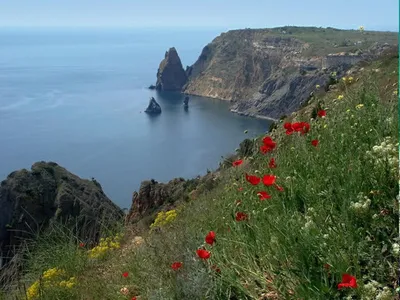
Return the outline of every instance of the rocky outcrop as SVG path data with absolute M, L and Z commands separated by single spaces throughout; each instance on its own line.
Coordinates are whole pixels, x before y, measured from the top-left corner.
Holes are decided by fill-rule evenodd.
M 181 202 L 189 200 L 202 191 L 210 189 L 216 185 L 218 181 L 218 172 L 214 173 L 210 173 L 204 176 L 189 180 L 185 180 L 182 178 L 176 178 L 166 183 L 160 183 L 154 180 L 143 181 L 138 192 L 135 191 L 133 194 L 131 207 L 126 219 L 128 223 L 134 223 L 162 209 L 166 210 L 171 209 Z
M 13 250 L 26 238 L 32 239 L 39 230 L 45 230 L 52 222 L 59 222 L 71 229 L 74 234 L 83 240 L 97 241 L 101 229 L 115 223 L 123 217 L 123 212 L 104 193 L 99 183 L 95 180 L 87 180 L 81 179 L 55 163 L 49 162 L 38 162 L 33 165 L 30 172 L 25 169 L 13 172 L 0 185 L 0 248 L 1 256 L 10 258 L 14 254 Z
M 181 91 L 182 87 L 186 84 L 187 80 L 187 75 L 183 68 L 181 61 L 175 48 L 170 48 L 165 54 L 165 58 L 161 62 L 157 74 L 157 80 L 155 88 L 161 91 Z
M 160 106 L 152 96 L 149 102 L 149 104 L 145 111 L 146 113 L 151 114 L 160 114 L 162 111 Z
M 299 108 L 302 102 L 306 101 L 317 84 L 323 87 L 326 83 L 331 71 L 335 71 L 340 78 L 353 64 L 379 54 L 384 47 L 378 45 L 388 41 L 386 46 L 397 43 L 397 37 L 395 33 L 378 33 L 370 32 L 366 35 L 356 31 L 346 31 L 329 28 L 318 28 L 286 27 L 284 28 L 232 30 L 222 34 L 215 39 L 203 49 L 198 59 L 192 66 L 187 68 L 188 82 L 182 89 L 183 93 L 227 100 L 232 102 L 232 111 L 245 115 L 256 116 L 265 116 L 277 119 L 283 115 L 287 115 Z M 332 53 L 342 53 L 338 59 L 336 55 L 328 55 Z M 340 43 L 346 37 L 346 44 Z

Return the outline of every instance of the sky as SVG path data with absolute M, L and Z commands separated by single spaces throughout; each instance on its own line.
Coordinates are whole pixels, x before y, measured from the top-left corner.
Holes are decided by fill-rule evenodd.
M 274 27 L 287 25 L 329 27 L 348 29 L 355 29 L 362 25 L 368 30 L 383 30 L 398 31 L 399 17 L 399 0 L 292 0 L 173 0 L 147 0 L 143 1 L 135 0 L 0 0 L 0 27 L 114 27 L 180 27 L 184 28 L 207 27 L 229 29 Z

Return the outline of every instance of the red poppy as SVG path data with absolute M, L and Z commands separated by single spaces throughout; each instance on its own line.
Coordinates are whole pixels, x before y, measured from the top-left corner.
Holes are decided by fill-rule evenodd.
M 287 122 L 285 124 L 284 122 L 284 127 L 286 130 L 286 135 L 291 135 L 294 131 L 294 129 L 291 123 Z
M 221 273 L 220 267 L 219 269 L 216 265 L 212 265 L 214 266 L 210 267 L 218 273 Z
M 207 244 L 213 245 L 213 244 L 215 241 L 216 235 L 214 231 L 211 231 L 206 235 L 205 240 Z
M 265 175 L 262 180 L 263 180 L 264 185 L 269 186 L 273 185 L 275 183 L 276 177 L 277 176 L 271 175 Z
M 243 191 L 243 187 L 239 187 L 238 190 L 239 191 Z
M 321 118 L 326 116 L 326 111 L 324 110 L 319 110 L 317 114 L 320 118 L 321 116 Z
M 181 263 L 183 262 L 174 262 L 171 266 L 171 267 L 173 270 L 177 270 L 181 268 L 183 264 Z
M 236 215 L 235 219 L 237 220 L 235 221 L 242 221 L 247 220 L 248 216 L 246 213 L 242 212 L 237 212 Z
M 246 180 L 253 185 L 257 185 L 261 182 L 261 178 L 258 177 L 253 175 L 248 175 L 246 172 L 245 177 L 246 175 Z
M 136 296 L 131 299 L 132 300 L 137 300 L 137 297 Z
M 273 158 L 271 158 L 269 164 L 269 168 L 276 168 L 277 166 L 275 162 L 275 159 Z
M 82 248 L 86 245 L 85 244 L 81 242 L 80 244 L 79 242 L 79 247 Z
M 317 147 L 319 142 L 316 138 L 315 140 L 312 140 L 311 143 L 314 147 Z
M 310 126 L 309 123 L 305 122 L 297 122 L 292 124 L 292 129 L 297 132 L 301 132 L 301 134 L 305 134 L 306 133 L 310 130 Z
M 279 191 L 284 191 L 284 188 L 276 184 L 275 183 L 275 188 Z
M 241 160 L 237 160 L 232 163 L 233 166 L 238 166 L 242 164 L 243 162 L 243 160 L 239 159 Z
M 264 145 L 261 145 L 260 148 L 260 152 L 264 154 L 266 154 L 269 150 L 268 146 Z
M 127 272 L 125 272 L 121 275 L 126 278 L 129 276 L 129 273 Z
M 338 289 L 344 288 L 346 287 L 353 288 L 357 288 L 357 284 L 356 279 L 355 277 L 348 274 L 343 274 L 342 277 L 342 282 L 338 284 Z
M 210 258 L 211 254 L 209 251 L 202 249 L 198 249 L 196 252 L 199 257 L 199 258 L 204 259 L 205 259 L 205 260 Z
M 263 191 L 258 192 L 257 194 L 259 197 L 261 201 L 268 199 L 272 198 L 270 197 L 272 196 L 267 193 L 268 192 Z
M 271 137 L 267 136 L 263 138 L 263 143 L 265 147 L 267 152 L 273 150 L 276 146 L 276 142 L 273 141 Z

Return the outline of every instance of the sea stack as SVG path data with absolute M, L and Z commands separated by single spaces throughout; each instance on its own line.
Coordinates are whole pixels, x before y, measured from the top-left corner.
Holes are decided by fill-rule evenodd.
M 165 54 L 165 58 L 161 62 L 157 74 L 157 80 L 155 88 L 160 91 L 181 91 L 183 87 L 187 81 L 187 76 L 177 52 L 174 47 L 169 49 Z
M 161 109 L 160 105 L 158 104 L 154 98 L 155 97 L 151 97 L 150 100 L 149 104 L 145 112 L 149 114 L 160 114 L 162 112 Z
M 183 103 L 185 108 L 189 107 L 188 106 L 189 98 L 189 96 L 185 96 L 184 102 Z

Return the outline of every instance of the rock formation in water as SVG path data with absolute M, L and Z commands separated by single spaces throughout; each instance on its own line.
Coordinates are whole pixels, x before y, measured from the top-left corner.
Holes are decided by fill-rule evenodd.
M 183 93 L 227 100 L 232 102 L 231 110 L 238 113 L 255 116 L 259 115 L 271 117 L 277 119 L 283 115 L 287 115 L 299 108 L 302 102 L 306 101 L 316 85 L 325 86 L 332 71 L 336 72 L 339 77 L 344 75 L 344 71 L 359 61 L 370 58 L 381 53 L 386 48 L 398 43 L 396 33 L 370 32 L 366 35 L 354 30 L 345 31 L 331 28 L 297 27 L 285 27 L 283 28 L 233 30 L 222 34 L 216 38 L 203 49 L 198 59 L 192 66 L 187 68 L 188 81 L 182 90 Z M 346 43 L 342 42 L 346 36 Z M 337 54 L 329 56 L 332 52 Z
M 186 84 L 187 80 L 187 75 L 183 68 L 181 61 L 175 48 L 170 48 L 165 54 L 165 58 L 161 62 L 157 74 L 157 80 L 155 88 L 161 91 L 181 91 L 182 87 Z
M 123 218 L 124 212 L 112 202 L 104 193 L 99 183 L 95 180 L 84 180 L 75 175 L 53 162 L 37 162 L 31 167 L 31 171 L 24 169 L 12 172 L 0 185 L 0 256 L 7 257 L 13 257 L 13 247 L 18 248 L 19 243 L 27 238 L 32 239 L 39 230 L 45 230 L 52 222 L 59 222 L 72 230 L 74 234 L 84 240 L 96 241 L 99 237 L 100 229 L 115 223 Z
M 151 90 L 157 89 L 156 88 L 156 86 L 155 85 L 151 85 L 147 88 Z
M 160 106 L 152 96 L 149 102 L 149 104 L 145 111 L 146 113 L 151 114 L 160 114 L 162 111 Z
M 185 106 L 187 109 L 189 101 L 189 96 L 185 96 L 183 104 L 184 104 L 184 108 Z

